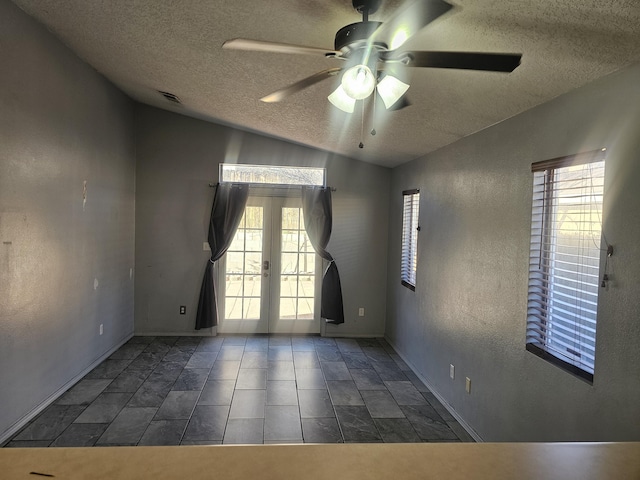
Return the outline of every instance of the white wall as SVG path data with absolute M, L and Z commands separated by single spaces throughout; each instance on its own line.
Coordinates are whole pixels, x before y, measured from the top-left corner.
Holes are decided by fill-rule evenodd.
M 614 441 L 640 440 L 640 160 L 640 66 L 635 66 L 568 94 L 393 170 L 391 188 L 387 336 L 399 351 L 474 430 L 486 441 Z M 616 251 L 611 260 L 611 287 L 600 291 L 598 315 L 595 379 L 592 386 L 524 350 L 532 187 L 531 162 L 607 147 L 603 232 Z M 421 188 L 418 274 L 415 294 L 400 285 L 399 274 L 402 189 Z M 465 376 L 472 378 L 472 395 L 465 394 Z M 449 380 L 449 363 L 456 366 L 456 379 Z
M 343 157 L 146 106 L 138 105 L 136 111 L 137 182 L 136 187 L 136 242 L 135 327 L 137 333 L 194 334 L 195 316 L 202 277 L 209 254 L 201 249 L 206 238 L 214 191 L 208 184 L 217 182 L 220 162 L 278 165 L 327 167 L 327 184 L 337 189 L 333 194 L 333 228 L 328 250 L 335 258 L 341 277 L 345 311 L 345 324 L 326 326 L 326 335 L 381 336 L 384 332 L 386 305 L 387 232 L 390 170 Z M 179 315 L 179 305 L 187 305 L 187 315 Z M 358 307 L 365 307 L 365 317 L 358 317 Z M 199 334 L 212 334 L 208 328 Z
M 128 276 L 134 264 L 134 172 L 135 166 L 131 102 L 97 73 L 80 60 L 43 28 L 7 0 L 0 1 L 0 213 L 0 443 L 34 412 L 99 359 L 133 333 L 133 281 Z M 83 207 L 83 183 L 87 181 L 86 203 Z M 104 334 L 99 336 L 99 324 L 104 324 Z

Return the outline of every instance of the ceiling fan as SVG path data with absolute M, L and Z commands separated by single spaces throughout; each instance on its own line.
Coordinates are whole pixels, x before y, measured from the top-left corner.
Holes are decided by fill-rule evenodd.
M 451 9 L 452 5 L 442 0 L 419 0 L 399 10 L 386 22 L 369 21 L 369 15 L 377 12 L 382 0 L 352 0 L 353 7 L 362 17 L 362 21 L 345 26 L 336 32 L 333 50 L 311 47 L 238 38 L 226 41 L 222 47 L 226 49 L 323 56 L 343 61 L 343 66 L 326 69 L 283 88 L 260 99 L 266 103 L 278 102 L 316 83 L 342 73 L 341 84 L 328 98 L 331 103 L 345 112 L 352 113 L 357 100 L 367 99 L 375 90 L 387 109 L 397 109 L 408 104 L 404 96 L 410 85 L 397 78 L 402 67 L 420 67 L 462 69 L 502 72 L 512 72 L 520 63 L 522 54 L 504 53 L 455 52 L 437 51 L 403 51 L 399 48 L 422 28 Z

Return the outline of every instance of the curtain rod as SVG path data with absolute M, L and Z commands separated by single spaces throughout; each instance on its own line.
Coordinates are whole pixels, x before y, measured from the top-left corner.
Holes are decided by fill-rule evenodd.
M 245 183 L 251 188 L 261 188 L 284 189 L 296 189 L 301 188 L 306 185 L 291 185 L 261 184 L 257 184 Z M 217 183 L 209 183 L 209 187 L 213 188 L 217 186 Z M 338 190 L 334 187 L 325 187 L 330 189 L 333 193 Z M 227 183 L 235 183 L 233 182 L 224 182 Z

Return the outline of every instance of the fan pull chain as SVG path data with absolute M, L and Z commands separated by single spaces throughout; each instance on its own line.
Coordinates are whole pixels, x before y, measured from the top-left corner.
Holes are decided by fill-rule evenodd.
M 375 124 L 376 118 L 376 103 L 377 97 L 376 99 L 377 88 L 373 93 L 373 111 L 372 124 Z M 373 137 L 377 133 L 374 126 L 373 125 L 370 133 Z
M 362 101 L 362 107 L 361 126 L 361 134 L 360 139 L 359 148 L 364 148 L 363 138 L 364 136 L 364 103 L 366 102 Z

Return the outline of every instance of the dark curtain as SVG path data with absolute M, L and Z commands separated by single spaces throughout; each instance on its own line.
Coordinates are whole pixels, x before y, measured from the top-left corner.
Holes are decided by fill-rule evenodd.
M 330 238 L 332 227 L 332 211 L 331 188 L 324 188 L 302 187 L 302 202 L 305 227 L 315 251 L 324 259 L 330 262 L 324 273 L 322 285 L 321 312 L 321 317 L 326 319 L 327 323 L 339 324 L 344 323 L 344 317 L 343 302 L 340 279 L 336 264 L 330 253 L 325 250 Z
M 214 278 L 215 272 L 214 263 L 222 257 L 229 247 L 242 217 L 247 202 L 249 187 L 245 185 L 231 184 L 217 184 L 210 219 L 208 235 L 208 240 L 211 250 L 211 258 L 207 263 L 201 288 L 196 319 L 195 329 L 209 328 L 218 324 L 217 297 Z

